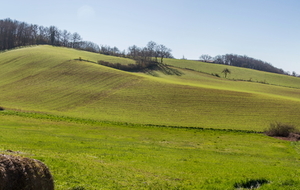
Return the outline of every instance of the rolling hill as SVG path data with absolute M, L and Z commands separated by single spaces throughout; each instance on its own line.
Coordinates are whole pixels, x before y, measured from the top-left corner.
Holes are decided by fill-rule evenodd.
M 154 71 L 150 74 L 125 72 L 95 64 L 98 60 L 124 64 L 135 63 L 130 59 L 108 56 L 71 49 L 47 46 L 28 47 L 7 51 L 0 54 L 0 105 L 9 110 L 16 110 L 24 112 L 35 112 L 97 120 L 146 124 L 229 129 L 252 130 L 262 131 L 270 122 L 278 121 L 300 125 L 299 117 L 300 113 L 300 78 L 274 74 L 234 67 L 228 67 L 232 72 L 229 78 L 249 80 L 251 78 L 252 82 L 231 80 L 215 77 L 205 73 L 220 73 L 225 66 L 198 62 L 169 59 L 165 61 L 171 68 L 179 71 L 182 75 L 167 75 L 159 71 Z M 254 82 L 265 81 L 271 85 Z M 88 61 L 78 61 L 79 57 Z
M 145 72 L 126 72 L 96 64 L 97 60 L 126 64 L 134 63 L 129 59 L 108 56 L 65 48 L 48 46 L 33 46 L 8 51 L 0 53 L 0 107 L 7 109 L 0 112 L 1 143 L 0 148 L 1 154 L 9 154 L 38 159 L 48 166 L 55 180 L 55 190 L 140 189 L 248 189 L 259 186 L 260 189 L 296 190 L 300 188 L 299 171 L 299 142 L 289 142 L 270 137 L 260 133 L 253 133 L 253 130 L 260 132 L 268 126 L 270 122 L 276 121 L 289 123 L 299 126 L 300 100 L 299 78 L 277 75 L 234 67 L 228 67 L 232 72 L 228 79 L 217 77 L 206 73 L 221 73 L 223 66 L 183 60 L 167 60 L 164 69 Z M 267 80 L 269 84 L 265 84 L 254 81 L 230 80 L 238 74 L 245 79 Z

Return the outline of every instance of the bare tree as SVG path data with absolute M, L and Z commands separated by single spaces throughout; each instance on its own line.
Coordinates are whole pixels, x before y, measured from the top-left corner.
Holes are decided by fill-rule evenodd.
M 162 65 L 163 63 L 163 58 L 171 57 L 171 52 L 172 50 L 163 45 L 159 45 L 159 46 L 158 50 L 159 48 L 159 53 L 161 61 Z
M 70 45 L 71 33 L 66 30 L 65 29 L 62 33 L 62 45 L 65 47 L 70 47 Z
M 82 39 L 80 35 L 76 32 L 72 34 L 72 48 L 79 48 L 79 43 Z
M 39 26 L 38 29 L 38 33 L 37 44 L 47 44 L 48 42 L 47 35 L 47 31 L 48 29 L 42 26 Z
M 155 57 L 155 51 L 157 44 L 155 42 L 151 41 L 149 43 L 148 41 L 147 47 L 146 45 L 149 55 L 149 57 L 152 57 L 150 58 Z M 157 62 L 157 59 L 156 60 Z
M 140 48 L 135 45 L 131 46 L 128 48 L 128 55 L 132 57 L 134 59 L 137 57 L 140 50 Z
M 203 54 L 199 57 L 201 61 L 207 62 L 211 60 L 212 60 L 213 56 L 212 58 L 211 56 L 207 54 Z
M 58 42 L 57 35 L 58 29 L 54 26 L 50 26 L 48 31 L 49 39 L 51 45 L 55 45 L 56 43 L 57 40 Z

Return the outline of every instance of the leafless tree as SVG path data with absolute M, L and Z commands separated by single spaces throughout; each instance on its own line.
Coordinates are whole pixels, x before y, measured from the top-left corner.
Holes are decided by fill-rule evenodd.
M 79 43 L 82 39 L 80 35 L 76 32 L 72 34 L 72 47 L 75 48 L 79 48 Z
M 150 58 L 155 57 L 155 50 L 157 45 L 156 42 L 151 41 L 149 42 L 148 43 L 146 47 L 148 51 L 149 57 L 152 57 Z
M 199 57 L 201 61 L 207 62 L 211 60 L 212 60 L 213 56 L 212 58 L 211 56 L 207 54 L 203 54 Z
M 140 48 L 135 45 L 131 46 L 128 48 L 128 55 L 134 59 L 137 57 L 140 50 Z
M 70 47 L 71 33 L 66 30 L 65 29 L 62 33 L 62 45 L 65 47 Z
M 171 54 L 171 52 L 172 50 L 163 45 L 159 45 L 159 49 L 158 47 L 159 51 L 159 55 L 161 60 L 162 65 L 163 63 L 163 59 L 169 57 L 173 56 Z

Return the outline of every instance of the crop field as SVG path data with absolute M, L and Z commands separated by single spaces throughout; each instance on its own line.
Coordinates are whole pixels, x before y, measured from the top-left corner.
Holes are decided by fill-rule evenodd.
M 53 120 L 32 118 L 28 116 L 7 115 L 2 112 L 0 114 L 1 134 L 1 152 L 7 154 L 7 150 L 16 152 L 11 153 L 38 159 L 46 163 L 49 167 L 55 179 L 56 189 L 62 190 L 69 189 L 181 189 L 234 189 L 235 184 L 253 180 L 264 180 L 268 181 L 259 189 L 299 189 L 300 181 L 298 177 L 300 173 L 299 166 L 299 143 L 278 140 L 261 134 L 230 131 L 183 129 L 177 128 L 132 126 L 123 124 L 79 123 L 61 119 Z
M 253 82 L 265 83 L 282 86 L 296 88 L 300 89 L 300 78 L 289 76 L 281 75 L 265 72 L 249 69 L 243 68 L 224 65 L 207 63 L 203 62 L 186 60 L 172 59 L 166 59 L 165 62 L 166 64 L 182 68 L 186 68 L 210 74 L 218 74 L 222 77 L 224 77 L 224 73 L 223 75 L 222 72 L 225 68 L 227 68 L 232 72 L 228 76 L 229 79 L 242 80 L 249 80 Z
M 158 78 L 140 73 L 130 73 L 109 68 L 89 62 L 73 60 L 80 56 L 95 62 L 97 58 L 105 60 L 107 56 L 63 48 L 44 46 L 35 46 L 37 47 L 18 49 L 1 54 L 0 61 L 1 74 L 0 89 L 1 106 L 9 109 L 50 113 L 90 119 L 135 123 L 184 126 L 212 128 L 223 128 L 253 130 L 262 131 L 270 122 L 279 121 L 300 125 L 299 117 L 300 103 L 300 89 L 282 87 L 263 84 L 228 80 L 187 70 L 181 70 L 182 76 L 160 74 Z M 88 54 L 93 55 L 88 58 Z
M 240 189 L 241 185 L 256 181 L 262 181 L 260 189 L 300 189 L 299 173 L 300 149 L 298 142 L 288 142 L 269 137 L 261 133 L 271 123 L 276 121 L 300 126 L 300 82 L 299 78 L 227 66 L 232 71 L 226 80 L 221 73 L 225 66 L 192 61 L 165 59 L 170 69 L 175 70 L 181 75 L 168 75 L 160 71 L 154 71 L 150 73 L 122 71 L 96 64 L 97 60 L 126 64 L 135 63 L 131 59 L 109 56 L 64 48 L 48 46 L 33 46 L 0 53 L 0 106 L 6 109 L 0 112 L 0 122 L 1 140 L 0 151 L 5 154 L 11 153 L 38 159 L 46 163 L 54 175 L 56 188 L 60 190 L 99 189 Z M 213 76 L 209 73 L 219 73 L 222 77 Z M 231 80 L 234 78 L 252 81 Z

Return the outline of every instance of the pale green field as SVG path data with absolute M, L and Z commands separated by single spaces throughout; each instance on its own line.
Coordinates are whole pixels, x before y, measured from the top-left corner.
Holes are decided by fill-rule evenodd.
M 0 105 L 7 109 L 0 112 L 1 152 L 8 155 L 7 150 L 17 151 L 16 154 L 39 159 L 48 165 L 55 178 L 56 190 L 137 189 L 209 189 L 213 190 L 235 189 L 234 184 L 242 181 L 262 179 L 269 181 L 259 189 L 300 189 L 299 173 L 300 143 L 284 141 L 268 137 L 260 133 L 247 133 L 251 131 L 263 131 L 271 122 L 278 121 L 300 126 L 300 91 L 297 78 L 273 74 L 266 80 L 279 86 L 251 82 L 233 81 L 189 70 L 171 67 L 181 72 L 181 76 L 164 74 L 158 71 L 152 72 L 152 75 L 145 73 L 131 73 L 117 70 L 92 63 L 101 60 L 112 62 L 133 63 L 132 60 L 64 48 L 45 46 L 28 47 L 0 53 Z M 270 74 L 239 68 L 246 78 L 253 75 L 266 76 Z M 212 65 L 215 69 L 206 64 L 207 70 L 216 73 L 224 67 L 218 65 Z M 187 61 L 185 67 L 190 68 L 195 63 Z M 74 60 L 80 57 L 91 62 Z M 232 78 L 236 70 L 230 67 Z M 193 128 L 212 128 L 203 130 Z M 283 86 L 293 86 L 294 88 L 281 87 Z
M 1 71 L 0 90 L 1 105 L 9 109 L 15 109 L 27 111 L 35 111 L 93 119 L 134 123 L 184 126 L 214 128 L 224 128 L 262 131 L 270 122 L 279 121 L 300 125 L 299 117 L 300 109 L 300 89 L 282 87 L 257 83 L 232 81 L 188 70 L 181 70 L 182 76 L 158 74 L 158 78 L 142 73 L 130 73 L 113 69 L 92 63 L 73 60 L 79 57 L 93 61 L 111 59 L 111 56 L 100 55 L 71 49 L 46 46 L 37 46 L 35 47 L 19 49 L 2 53 L 0 57 L 0 67 Z M 123 58 L 115 58 L 119 61 Z
M 172 59 L 165 59 L 165 64 L 166 64 L 182 68 L 187 68 L 192 69 L 196 71 L 199 71 L 210 74 L 215 73 L 219 74 L 222 78 L 225 75 L 221 72 L 226 68 L 228 68 L 231 72 L 231 74 L 228 74 L 227 78 L 232 79 L 237 79 L 250 80 L 254 82 L 263 82 L 276 85 L 296 88 L 300 88 L 300 78 L 291 76 L 281 75 L 249 69 L 244 68 L 225 65 L 207 63 L 203 62 L 186 60 Z

